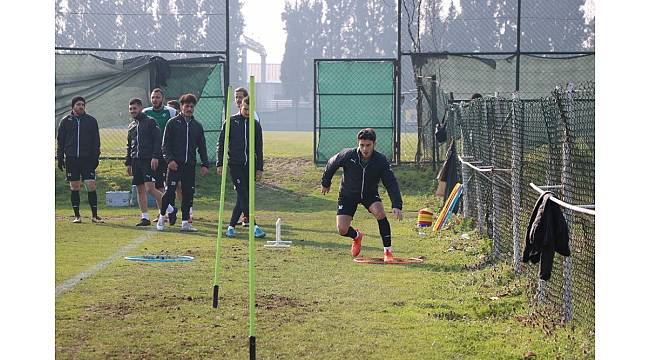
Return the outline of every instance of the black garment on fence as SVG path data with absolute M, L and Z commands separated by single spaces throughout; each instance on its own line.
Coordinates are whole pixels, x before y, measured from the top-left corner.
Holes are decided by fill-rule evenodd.
M 543 280 L 549 280 L 551 276 L 554 256 L 555 252 L 565 256 L 570 256 L 569 239 L 568 227 L 559 205 L 550 200 L 552 192 L 545 192 L 538 199 L 532 212 L 530 220 L 526 232 L 525 247 L 522 260 L 525 264 L 530 261 L 535 264 L 540 262 L 540 272 L 539 277 Z
M 447 200 L 453 189 L 460 179 L 458 175 L 459 163 L 456 149 L 455 144 L 455 140 L 451 140 L 446 155 L 446 160 L 441 169 L 437 177 L 439 181 L 445 181 L 445 186 L 443 203 Z M 453 213 L 457 213 L 460 206 L 456 206 L 453 210 Z M 466 182 L 466 179 L 463 180 Z

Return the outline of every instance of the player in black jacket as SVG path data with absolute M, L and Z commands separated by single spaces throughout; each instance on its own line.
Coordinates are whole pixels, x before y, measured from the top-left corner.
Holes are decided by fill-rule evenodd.
M 60 122 L 57 135 L 57 155 L 58 167 L 62 172 L 65 166 L 66 178 L 70 183 L 71 195 L 71 201 L 75 217 L 72 223 L 81 223 L 81 218 L 79 209 L 80 203 L 80 195 L 81 179 L 86 183 L 88 194 L 88 199 L 92 212 L 92 222 L 97 223 L 104 222 L 97 214 L 96 176 L 95 171 L 99 163 L 100 147 L 100 139 L 97 120 L 85 112 L 85 98 L 76 95 L 71 101 L 72 112 L 65 117 Z
M 142 99 L 134 98 L 129 101 L 129 112 L 133 120 L 128 126 L 127 145 L 127 151 L 125 163 L 128 175 L 133 177 L 132 184 L 136 185 L 138 193 L 138 201 L 141 212 L 141 221 L 135 226 L 147 226 L 151 225 L 148 212 L 146 191 L 155 197 L 158 208 L 161 205 L 163 193 L 155 187 L 158 174 L 159 161 L 162 157 L 161 150 L 161 133 L 156 120 L 146 115 L 142 111 Z
M 170 204 L 175 195 L 177 181 L 181 181 L 182 191 L 182 222 L 181 231 L 198 231 L 189 222 L 189 210 L 192 205 L 195 185 L 196 152 L 198 148 L 201 161 L 201 167 L 200 172 L 203 177 L 208 174 L 208 161 L 205 137 L 203 127 L 193 116 L 194 109 L 198 99 L 192 94 L 184 94 L 179 100 L 181 104 L 181 113 L 168 121 L 165 128 L 162 145 L 163 156 L 168 166 L 165 191 L 160 208 L 160 215 L 157 224 L 157 230 L 164 230 L 165 215 Z M 176 221 L 177 208 L 173 207 L 169 214 L 169 221 L 172 226 Z
M 402 220 L 402 201 L 398 183 L 386 157 L 374 149 L 376 138 L 375 130 L 367 128 L 357 132 L 358 148 L 350 148 L 342 150 L 328 161 L 321 180 L 321 194 L 327 194 L 330 190 L 332 177 L 339 167 L 344 168 L 339 192 L 337 218 L 337 227 L 340 235 L 353 238 L 351 252 L 353 257 L 358 256 L 361 250 L 361 242 L 364 235 L 359 229 L 353 229 L 350 225 L 359 203 L 363 204 L 366 209 L 376 217 L 384 247 L 384 263 L 393 261 L 390 226 L 378 193 L 378 184 L 380 179 L 387 190 L 392 203 L 392 212 L 398 220 Z
M 249 98 L 245 97 L 241 103 L 239 113 L 230 117 L 230 129 L 228 154 L 230 175 L 235 187 L 237 194 L 237 201 L 232 213 L 231 219 L 228 227 L 226 231 L 226 236 L 231 237 L 235 237 L 235 227 L 241 213 L 247 220 L 249 216 L 249 178 L 248 174 L 249 160 L 249 134 L 248 130 L 249 122 Z M 255 158 L 256 180 L 261 180 L 263 171 L 263 143 L 262 130 L 259 121 L 255 120 Z M 217 174 L 221 175 L 223 162 L 225 133 L 225 121 L 221 129 L 217 151 Z M 261 238 L 265 236 L 264 232 L 259 226 L 255 224 L 254 233 L 256 238 Z

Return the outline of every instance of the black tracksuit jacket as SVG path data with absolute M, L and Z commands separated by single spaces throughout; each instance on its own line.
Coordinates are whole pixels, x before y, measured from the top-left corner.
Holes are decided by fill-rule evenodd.
M 182 115 L 178 115 L 168 120 L 165 128 L 162 145 L 162 152 L 164 159 L 167 163 L 174 161 L 178 164 L 183 164 L 196 165 L 196 151 L 198 150 L 201 160 L 201 166 L 208 167 L 209 163 L 204 132 L 202 125 L 192 117 L 188 123 Z
M 248 132 L 249 119 L 239 114 L 230 117 L 230 127 L 228 157 L 229 165 L 238 166 L 248 165 L 249 149 L 249 130 Z M 255 166 L 256 170 L 263 171 L 263 144 L 262 129 L 260 123 L 256 119 L 255 124 Z M 223 147 L 225 138 L 225 128 L 226 124 L 225 121 L 222 125 L 217 148 L 217 167 L 223 166 L 223 159 L 224 151 Z
M 161 159 L 161 133 L 156 121 L 142 113 L 138 115 L 137 120 L 133 120 L 128 126 L 127 145 L 127 151 L 125 163 L 127 166 L 131 165 L 133 159 Z
M 394 175 L 389 162 L 384 155 L 375 150 L 365 166 L 361 164 L 361 156 L 358 150 L 354 148 L 347 148 L 330 158 L 327 163 L 321 181 L 322 186 L 326 187 L 330 187 L 332 178 L 334 174 L 339 167 L 343 167 L 343 174 L 339 190 L 341 195 L 350 197 L 363 199 L 378 193 L 378 186 L 380 179 L 386 188 L 392 203 L 392 208 L 402 209 L 402 200 L 400 191 L 397 180 Z
M 570 256 L 569 239 L 569 233 L 567 224 L 559 205 L 549 199 L 553 193 L 545 192 L 538 199 L 532 212 L 526 232 L 525 247 L 522 260 L 524 263 L 531 262 L 535 264 L 540 261 L 539 278 L 543 280 L 549 280 L 551 276 L 555 252 L 565 256 Z
M 77 157 L 75 158 L 85 157 L 93 159 L 99 159 L 100 151 L 100 139 L 97 120 L 86 113 L 78 117 L 72 112 L 61 120 L 58 128 L 57 137 L 57 159 L 61 162 L 67 157 Z

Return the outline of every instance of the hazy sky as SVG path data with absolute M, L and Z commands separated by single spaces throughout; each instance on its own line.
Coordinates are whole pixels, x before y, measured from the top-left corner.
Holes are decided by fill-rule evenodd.
M 242 10 L 245 21 L 245 25 L 244 34 L 261 43 L 265 48 L 267 52 L 267 63 L 281 63 L 284 51 L 286 33 L 283 28 L 284 25 L 281 18 L 281 14 L 284 8 L 285 0 L 244 0 Z M 584 10 L 586 19 L 595 17 L 595 0 L 585 0 Z M 460 4 L 460 0 L 442 0 L 443 7 L 442 12 L 447 12 L 452 1 L 461 12 Z M 259 63 L 260 59 L 256 52 L 248 51 L 248 63 Z
M 281 63 L 285 45 L 286 33 L 283 27 L 284 25 L 281 18 L 281 14 L 284 8 L 285 0 L 244 0 L 242 10 L 245 22 L 244 34 L 260 43 L 265 47 L 267 54 L 267 63 Z M 248 63 L 259 63 L 260 59 L 256 52 L 248 51 Z

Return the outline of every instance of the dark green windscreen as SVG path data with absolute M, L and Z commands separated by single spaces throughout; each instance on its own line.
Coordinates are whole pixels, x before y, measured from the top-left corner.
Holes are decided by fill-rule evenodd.
M 317 65 L 317 81 L 316 102 L 317 110 L 315 159 L 317 163 L 323 163 L 343 148 L 350 147 L 356 147 L 356 134 L 361 128 L 372 127 L 377 133 L 376 149 L 392 160 L 393 156 L 394 118 L 395 114 L 394 71 L 394 61 L 378 60 L 360 61 L 356 60 L 344 61 L 334 61 L 318 60 Z

